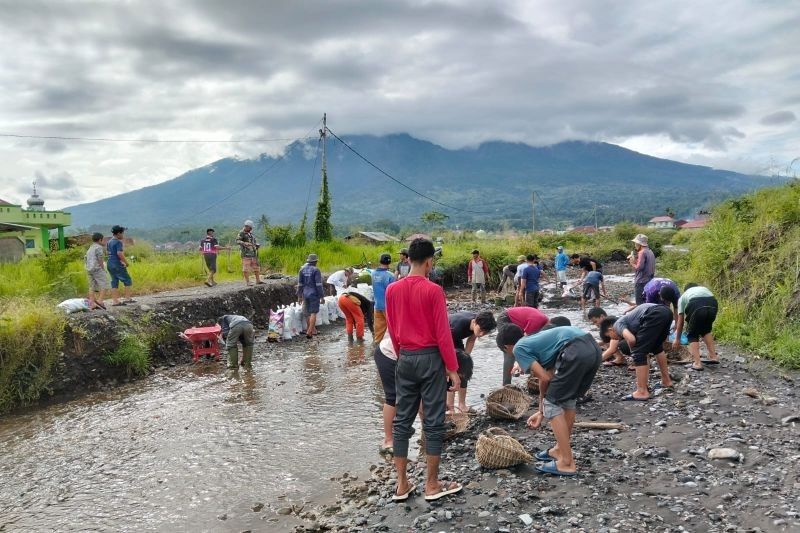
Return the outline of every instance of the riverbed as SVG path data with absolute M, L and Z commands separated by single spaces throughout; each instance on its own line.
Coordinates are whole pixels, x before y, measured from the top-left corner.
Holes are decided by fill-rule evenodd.
M 145 531 L 204 531 L 281 530 L 293 520 L 277 513 L 282 509 L 313 504 L 332 498 L 340 486 L 330 478 L 349 470 L 353 475 L 366 475 L 369 463 L 375 461 L 382 434 L 380 411 L 383 396 L 372 357 L 373 345 L 348 343 L 342 323 L 326 327 L 317 338 L 269 345 L 259 331 L 253 371 L 232 379 L 226 378 L 223 364 L 212 363 L 165 368 L 146 379 L 70 401 L 0 418 L 0 531 L 83 530 Z M 469 388 L 468 403 L 481 409 L 484 395 L 499 386 L 503 360 L 492 336 L 477 341 L 474 352 L 475 372 Z M 584 325 L 577 307 L 561 308 L 547 313 L 569 317 L 575 324 Z

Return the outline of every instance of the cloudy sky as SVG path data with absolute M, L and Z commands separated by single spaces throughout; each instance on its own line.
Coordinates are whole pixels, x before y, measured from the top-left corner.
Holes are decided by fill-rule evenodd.
M 0 199 L 23 202 L 36 178 L 51 209 L 89 201 L 163 181 L 225 156 L 280 152 L 287 140 L 307 135 L 326 111 L 331 129 L 339 134 L 404 132 L 454 149 L 496 139 L 543 145 L 567 139 L 603 140 L 662 157 L 752 173 L 782 170 L 800 153 L 800 10 L 796 2 L 781 0 L 679 0 L 636 2 L 599 0 L 499 1 L 324 0 L 113 2 L 0 0 L 0 135 L 213 141 L 264 139 L 253 143 L 207 142 L 132 143 L 0 137 Z M 791 170 L 800 174 L 800 161 Z

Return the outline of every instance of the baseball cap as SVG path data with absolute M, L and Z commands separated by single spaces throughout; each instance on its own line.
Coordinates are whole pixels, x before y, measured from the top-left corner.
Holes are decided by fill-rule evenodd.
M 391 255 L 387 253 L 385 253 L 380 255 L 379 262 L 380 264 L 387 265 L 391 263 Z

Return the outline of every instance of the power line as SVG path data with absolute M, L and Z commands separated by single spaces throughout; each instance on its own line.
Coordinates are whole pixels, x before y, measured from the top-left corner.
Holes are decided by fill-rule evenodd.
M 171 144 L 178 143 L 254 143 L 295 141 L 312 139 L 314 137 L 292 138 L 250 139 L 231 139 L 227 140 L 217 139 L 206 139 L 202 140 L 194 139 L 132 139 L 116 138 L 59 136 L 27 135 L 11 133 L 0 133 L 0 137 L 10 138 L 71 141 L 106 142 L 133 143 L 167 143 Z
M 362 160 L 376 170 L 396 183 L 410 191 L 436 204 L 452 210 L 469 213 L 482 214 L 492 214 L 488 211 L 478 211 L 459 208 L 436 200 L 413 188 L 394 177 L 361 154 L 345 142 L 332 131 L 328 127 L 327 131 L 344 146 Z

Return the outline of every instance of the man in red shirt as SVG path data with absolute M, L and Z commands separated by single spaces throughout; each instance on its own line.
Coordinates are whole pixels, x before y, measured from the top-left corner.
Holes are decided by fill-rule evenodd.
M 396 413 L 393 424 L 393 452 L 398 484 L 393 501 L 406 501 L 416 487 L 408 483 L 407 470 L 409 440 L 414 433 L 413 424 L 421 402 L 424 406 L 423 426 L 426 440 L 427 472 L 425 487 L 425 500 L 430 501 L 461 491 L 463 486 L 453 481 L 443 481 L 438 478 L 444 431 L 446 392 L 458 390 L 460 383 L 457 360 L 449 323 L 446 301 L 443 288 L 427 279 L 432 269 L 435 250 L 433 243 L 426 239 L 415 239 L 409 247 L 411 270 L 408 276 L 388 286 L 386 293 L 386 318 L 394 350 L 398 357 L 396 372 Z
M 503 375 L 503 385 L 511 384 L 512 372 L 515 362 L 513 354 L 506 351 L 506 346 L 505 332 L 508 325 L 515 325 L 519 327 L 526 336 L 539 332 L 542 328 L 550 322 L 549 318 L 542 312 L 536 308 L 530 307 L 513 307 L 502 311 L 496 320 L 497 326 L 497 334 L 496 339 L 498 348 L 502 351 L 504 356 Z

